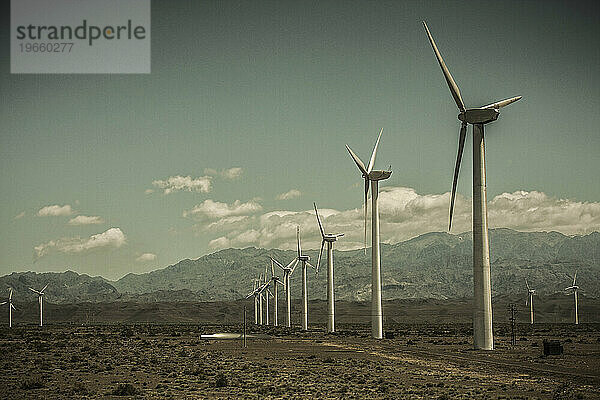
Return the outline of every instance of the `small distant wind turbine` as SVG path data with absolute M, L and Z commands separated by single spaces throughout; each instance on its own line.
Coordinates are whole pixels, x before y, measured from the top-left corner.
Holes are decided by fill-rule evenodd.
M 473 128 L 473 250 L 474 311 L 473 326 L 474 345 L 475 349 L 493 350 L 491 287 L 487 211 L 487 203 L 485 165 L 484 125 L 494 121 L 499 117 L 499 109 L 521 99 L 521 95 L 476 108 L 466 109 L 458 87 L 446 65 L 425 22 L 423 21 L 425 30 L 455 102 L 460 112 L 458 118 L 461 122 L 458 152 L 455 166 L 450 205 L 449 231 L 451 227 L 457 180 L 467 131 L 467 124 L 471 124 Z
M 308 330 L 308 310 L 307 287 L 307 266 L 309 266 L 316 270 L 316 267 L 309 262 L 310 256 L 302 254 L 300 239 L 300 229 L 301 228 L 297 227 L 297 255 L 296 259 L 302 263 L 302 300 L 303 304 L 302 313 L 302 330 Z
M 383 338 L 382 298 L 381 291 L 382 284 L 381 279 L 381 263 L 380 252 L 379 229 L 378 194 L 378 181 L 390 178 L 392 170 L 373 170 L 377 151 L 383 130 L 383 127 L 379 134 L 368 165 L 366 169 L 364 164 L 356 154 L 346 145 L 348 151 L 362 174 L 365 181 L 364 224 L 364 229 L 365 253 L 366 251 L 367 229 L 367 205 L 369 186 L 372 186 L 372 312 L 372 337 L 378 339 Z
M 275 275 L 274 267 L 274 263 L 271 258 L 271 277 L 269 282 L 273 284 L 273 294 L 272 294 L 274 301 L 274 309 L 273 318 L 274 326 L 278 326 L 278 285 L 286 286 L 281 281 L 279 277 Z
M 566 291 L 572 291 L 572 292 L 574 296 L 575 316 L 575 324 L 577 325 L 579 324 L 578 317 L 578 293 L 581 289 L 576 284 L 577 270 L 574 275 L 572 285 L 564 289 Z
M 534 297 L 536 291 L 529 286 L 527 281 L 526 279 L 526 284 L 528 292 L 528 297 L 526 301 L 526 305 L 529 304 L 530 308 L 530 323 L 533 324 L 534 322 L 534 316 L 533 299 L 533 295 Z
M 38 298 L 40 313 L 40 326 L 43 326 L 43 298 L 45 289 L 48 287 L 48 283 L 44 288 L 39 291 L 36 290 L 30 287 L 29 289 L 33 292 L 37 294 L 38 294 Z
M 12 288 L 9 288 L 9 296 L 7 301 L 0 303 L 0 305 L 8 304 L 9 316 L 9 328 L 13 327 L 12 326 L 12 310 L 16 310 L 16 309 L 12 303 L 12 296 L 13 292 Z
M 262 307 L 262 290 L 265 284 L 261 284 L 262 276 L 259 276 L 259 278 L 254 280 L 253 291 L 246 296 L 246 300 L 251 297 L 254 297 L 255 321 L 255 324 L 260 324 L 261 326 L 263 322 Z
M 292 260 L 288 265 L 284 266 L 278 261 L 272 257 L 269 258 L 280 268 L 281 268 L 284 274 L 283 278 L 286 295 L 286 301 L 287 305 L 286 312 L 287 317 L 286 322 L 287 327 L 291 327 L 291 302 L 290 279 L 290 275 L 294 272 L 295 268 L 298 263 L 298 259 Z
M 253 290 L 246 297 L 246 299 L 249 299 L 250 297 L 254 297 L 254 310 L 255 324 L 258 325 L 259 321 L 259 308 L 258 301 L 259 303 L 258 294 L 258 281 L 256 278 L 253 282 Z
M 340 237 L 344 236 L 344 233 L 336 234 L 329 234 L 325 233 L 317 208 L 316 203 L 313 203 L 317 220 L 322 238 L 322 239 L 316 270 L 318 274 L 319 268 L 324 246 L 327 242 L 327 293 L 328 313 L 327 332 L 335 332 L 335 308 L 334 285 L 333 249 L 333 243 Z
M 265 324 L 264 323 L 264 318 L 263 309 L 264 311 L 263 304 L 265 299 L 264 290 L 265 286 L 266 287 L 265 279 L 266 281 L 266 279 L 261 273 L 259 279 L 261 285 L 259 289 L 259 306 L 260 316 L 259 320 L 261 325 Z

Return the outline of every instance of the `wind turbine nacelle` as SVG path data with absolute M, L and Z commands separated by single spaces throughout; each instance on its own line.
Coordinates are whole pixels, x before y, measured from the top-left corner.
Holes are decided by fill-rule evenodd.
M 298 257 L 299 261 L 310 261 L 310 256 L 306 255 L 302 255 Z
M 391 175 L 392 171 L 374 170 L 369 173 L 369 180 L 374 181 L 384 180 L 389 178 Z
M 485 124 L 497 120 L 499 115 L 499 111 L 495 109 L 491 108 L 492 109 L 469 109 L 464 112 L 459 114 L 458 117 L 459 120 L 472 124 Z

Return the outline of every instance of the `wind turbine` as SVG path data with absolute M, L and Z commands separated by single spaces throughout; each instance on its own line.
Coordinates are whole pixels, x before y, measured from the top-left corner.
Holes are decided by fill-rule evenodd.
M 274 326 L 278 326 L 278 285 L 286 286 L 281 281 L 279 277 L 275 275 L 273 258 L 271 260 L 271 276 L 270 281 L 273 285 L 274 311 L 273 320 Z
M 287 317 L 286 321 L 287 327 L 291 327 L 291 303 L 290 280 L 290 276 L 293 272 L 295 268 L 298 263 L 298 259 L 296 258 L 290 262 L 285 268 L 281 263 L 272 257 L 269 257 L 277 266 L 281 268 L 284 274 L 283 281 L 284 279 L 284 284 L 286 295 L 286 301 L 287 305 L 286 312 Z
M 259 300 L 258 291 L 259 283 L 258 279 L 255 279 L 253 283 L 253 291 L 249 293 L 246 297 L 246 299 L 251 298 L 249 297 L 254 297 L 254 308 L 255 324 L 258 325 L 259 321 Z
M 260 285 L 261 285 L 258 292 L 259 296 L 259 309 L 260 315 L 259 319 L 260 325 L 264 325 L 263 320 L 264 322 L 263 315 L 263 304 L 265 296 L 264 296 L 263 292 L 265 285 L 264 279 L 262 274 L 260 274 L 259 279 Z
M 45 289 L 48 287 L 48 283 L 44 288 L 39 291 L 36 290 L 30 287 L 29 289 L 35 293 L 38 294 L 38 299 L 40 311 L 40 326 L 43 326 L 43 298 Z
M 490 350 L 494 349 L 492 323 L 491 286 L 490 271 L 486 189 L 485 162 L 484 125 L 497 120 L 501 108 L 521 99 L 520 95 L 477 108 L 466 109 L 458 87 L 451 75 L 443 59 L 425 22 L 422 22 L 450 90 L 460 112 L 458 118 L 461 122 L 458 152 L 455 166 L 450 205 L 449 231 L 451 227 L 457 180 L 467 131 L 467 124 L 473 125 L 473 246 L 474 316 L 473 320 L 474 348 L 479 349 Z
M 269 323 L 269 296 L 272 295 L 268 289 L 268 286 L 271 280 L 267 280 L 267 276 L 268 268 L 269 267 L 265 266 L 265 272 L 263 276 L 264 279 L 264 283 L 262 288 L 261 293 L 264 293 L 265 301 L 265 323 L 268 327 Z
M 308 310 L 307 287 L 307 266 L 317 269 L 309 262 L 310 256 L 302 254 L 300 239 L 300 229 L 301 228 L 297 227 L 297 254 L 296 260 L 300 261 L 302 266 L 302 301 L 303 305 L 302 312 L 302 330 L 308 330 Z
M 317 220 L 322 238 L 320 250 L 316 270 L 318 274 L 319 268 L 324 246 L 327 242 L 327 297 L 328 309 L 327 332 L 335 332 L 335 309 L 334 286 L 333 250 L 333 243 L 340 237 L 344 236 L 344 233 L 336 234 L 326 234 L 323 228 L 317 208 L 316 203 L 313 203 Z
M 8 304 L 9 314 L 9 328 L 13 327 L 12 326 L 12 310 L 16 310 L 16 309 L 12 303 L 12 296 L 13 292 L 12 288 L 9 288 L 9 296 L 7 301 L 0 303 L 0 305 Z
M 372 186 L 372 312 L 372 337 L 378 339 L 383 339 L 382 300 L 381 289 L 382 285 L 381 278 L 381 263 L 380 252 L 379 229 L 378 194 L 378 182 L 389 178 L 392 172 L 391 170 L 373 170 L 377 151 L 383 130 L 383 127 L 379 134 L 372 153 L 368 166 L 366 169 L 364 164 L 347 144 L 346 147 L 352 158 L 358 167 L 365 181 L 364 226 L 365 253 L 366 251 L 367 219 L 367 203 L 369 187 Z
M 572 285 L 564 289 L 565 291 L 572 290 L 573 296 L 574 294 L 575 315 L 575 324 L 577 325 L 579 324 L 578 317 L 578 293 L 580 289 L 578 285 L 576 285 L 576 283 L 577 271 L 576 271 L 574 276 Z
M 534 316 L 533 299 L 533 295 L 534 297 L 536 291 L 529 286 L 527 281 L 526 279 L 526 284 L 528 292 L 528 298 L 526 302 L 526 306 L 528 303 L 530 307 L 530 323 L 533 324 L 534 322 Z

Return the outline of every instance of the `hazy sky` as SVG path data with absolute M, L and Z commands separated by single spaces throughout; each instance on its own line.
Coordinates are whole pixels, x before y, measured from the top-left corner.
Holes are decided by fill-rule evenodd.
M 557 230 L 571 235 L 600 229 L 600 27 L 599 2 L 514 1 L 466 2 L 389 1 L 258 2 L 152 1 L 152 73 L 148 75 L 10 75 L 9 70 L 9 1 L 2 1 L 0 77 L 0 274 L 23 270 L 58 271 L 69 270 L 112 278 L 165 266 L 184 258 L 195 258 L 219 248 L 255 246 L 290 248 L 297 224 L 301 225 L 307 248 L 318 244 L 315 220 L 307 211 L 315 200 L 324 210 L 328 230 L 347 233 L 336 248 L 356 248 L 362 239 L 360 174 L 344 148 L 345 143 L 366 160 L 381 126 L 384 130 L 376 167 L 392 165 L 393 176 L 381 184 L 382 241 L 398 242 L 428 231 L 447 229 L 448 198 L 458 139 L 457 111 L 420 21 L 426 20 L 467 104 L 473 107 L 520 94 L 524 99 L 502 110 L 499 120 L 486 126 L 487 172 L 490 225 L 525 230 Z M 471 162 L 471 130 L 470 126 L 459 183 L 455 233 L 470 230 Z

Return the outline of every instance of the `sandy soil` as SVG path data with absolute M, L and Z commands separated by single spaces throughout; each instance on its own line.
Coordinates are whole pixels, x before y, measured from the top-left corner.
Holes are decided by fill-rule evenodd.
M 85 326 L 51 325 L 43 327 L 26 326 L 0 329 L 1 370 L 0 398 L 32 399 L 45 398 L 387 398 L 432 399 L 510 398 L 519 399 L 600 399 L 600 324 L 569 325 L 563 324 L 518 325 L 517 347 L 511 348 L 507 325 L 497 326 L 496 351 L 484 352 L 472 350 L 469 324 L 420 325 L 395 325 L 387 328 L 395 335 L 393 339 L 376 340 L 369 338 L 369 327 L 364 325 L 344 325 L 337 334 L 326 334 L 317 328 L 304 333 L 294 328 L 249 327 L 249 333 L 270 335 L 259 339 L 248 339 L 244 349 L 240 340 L 207 340 L 200 337 L 201 333 L 232 332 L 239 331 L 239 326 L 225 325 L 105 325 Z M 564 343 L 565 355 L 542 357 L 542 341 L 546 338 L 558 338 Z

